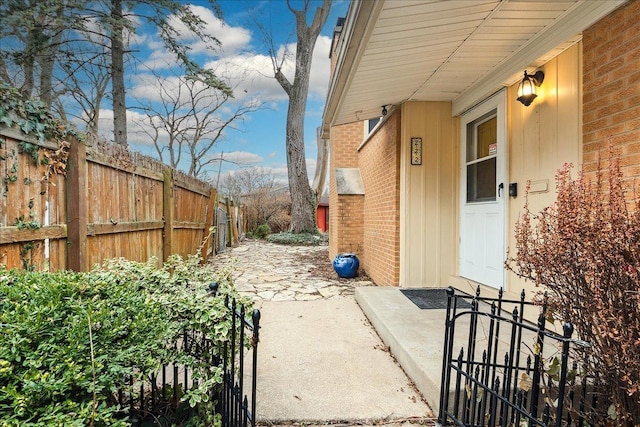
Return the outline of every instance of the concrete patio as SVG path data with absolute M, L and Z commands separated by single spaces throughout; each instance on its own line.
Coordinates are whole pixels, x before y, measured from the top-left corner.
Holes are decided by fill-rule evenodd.
M 399 288 L 391 287 L 361 287 L 356 289 L 355 296 L 357 302 L 385 344 L 390 350 L 407 375 L 412 379 L 416 386 L 433 410 L 437 414 L 442 368 L 442 357 L 443 351 L 446 310 L 438 309 L 423 310 L 419 308 L 404 295 Z
M 355 290 L 356 301 L 380 337 L 426 401 L 434 411 L 434 415 L 438 416 L 442 371 L 446 313 L 446 309 L 421 309 L 402 293 L 401 288 L 393 287 L 360 287 Z M 469 316 L 464 315 L 457 318 L 455 322 L 456 326 L 453 342 L 454 357 L 462 347 L 466 347 L 469 335 Z M 477 320 L 478 333 L 474 344 L 480 349 L 487 348 L 490 327 L 488 317 L 480 316 Z M 510 327 L 505 327 L 498 333 L 497 342 L 494 347 L 498 355 L 504 355 L 510 347 Z M 522 334 L 523 343 L 533 346 L 537 334 L 523 329 Z M 504 316 L 509 316 L 515 306 L 505 301 L 502 306 Z M 490 307 L 487 303 L 479 302 L 479 312 L 490 313 Z M 547 357 L 558 350 L 551 345 L 543 351 Z M 530 307 L 529 318 L 537 318 L 537 308 Z M 471 311 L 458 308 L 458 313 Z M 553 329 L 553 325 L 548 325 L 548 329 Z M 517 296 L 510 296 L 517 301 Z

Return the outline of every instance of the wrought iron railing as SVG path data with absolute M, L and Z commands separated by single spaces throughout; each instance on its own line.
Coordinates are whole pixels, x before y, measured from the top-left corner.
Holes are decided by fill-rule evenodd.
M 259 329 L 260 313 L 257 309 L 253 311 L 251 323 L 246 317 L 244 306 L 240 306 L 239 311 L 236 306 L 235 299 L 232 303 L 233 321 L 232 325 L 232 337 L 223 350 L 224 370 L 223 386 L 218 401 L 218 410 L 222 417 L 222 427 L 239 427 L 256 426 L 257 351 L 259 339 Z M 251 377 L 250 392 L 251 400 L 249 401 L 244 387 L 245 371 L 245 353 L 243 347 L 245 341 L 245 334 L 247 330 L 251 332 Z M 239 329 L 236 322 L 240 322 Z M 237 366 L 233 361 L 237 360 Z
M 480 297 L 479 287 L 474 296 L 462 293 L 450 287 L 447 291 L 448 296 L 438 421 L 438 425 L 479 426 L 533 426 L 592 425 L 594 418 L 601 416 L 604 402 L 598 402 L 598 396 L 589 380 L 577 375 L 577 366 L 571 360 L 570 354 L 575 346 L 586 344 L 572 338 L 573 328 L 570 323 L 564 324 L 562 334 L 548 330 L 544 306 L 540 310 L 537 323 L 526 321 L 523 313 L 533 303 L 525 301 L 524 290 L 518 300 L 505 299 L 501 290 L 497 298 Z M 459 300 L 470 302 L 471 309 L 460 309 Z
M 257 364 L 260 314 L 259 310 L 254 310 L 249 319 L 243 305 L 237 305 L 236 300 L 226 297 L 225 302 L 231 316 L 231 337 L 220 346 L 201 333 L 184 333 L 175 346 L 180 346 L 184 354 L 208 355 L 204 361 L 212 367 L 223 366 L 222 383 L 215 387 L 206 401 L 215 402 L 214 415 L 220 416 L 223 427 L 256 427 L 256 408 Z M 199 386 L 192 370 L 178 363 L 163 363 L 159 371 L 142 381 L 128 377 L 125 386 L 119 389 L 115 397 L 124 417 L 128 418 L 133 426 L 163 423 L 167 421 L 173 423 L 185 420 L 195 411 L 187 402 L 181 402 L 187 392 Z M 245 387 L 245 377 L 246 361 L 245 353 L 250 356 L 251 383 Z

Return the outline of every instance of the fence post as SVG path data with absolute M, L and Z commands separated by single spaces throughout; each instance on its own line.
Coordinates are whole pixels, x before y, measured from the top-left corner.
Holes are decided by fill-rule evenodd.
M 448 402 L 450 383 L 450 365 L 452 357 L 453 343 L 454 322 L 452 318 L 452 304 L 454 308 L 457 301 L 455 298 L 455 291 L 453 287 L 449 286 L 446 291 L 447 297 L 447 303 L 445 323 L 445 331 L 441 380 L 441 386 L 438 418 L 436 423 L 440 426 L 445 426 L 447 419 L 445 412 L 448 408 Z
M 214 213 L 216 206 L 217 193 L 216 189 L 211 189 L 207 206 L 207 211 L 205 225 L 205 229 L 203 235 L 203 239 L 207 239 L 204 242 L 201 255 L 202 263 L 206 263 L 207 257 L 208 255 L 210 242 L 214 240 L 217 233 L 213 233 L 209 236 L 211 227 L 213 227 L 215 217 Z M 214 246 L 215 249 L 215 243 Z
M 230 220 L 231 228 L 230 228 L 234 246 L 239 243 L 239 238 L 237 225 L 236 220 L 236 218 L 237 220 L 235 203 L 232 199 L 230 202 L 230 213 L 231 211 Z
M 167 261 L 168 257 L 173 253 L 173 242 L 174 210 L 174 176 L 173 171 L 170 167 L 165 167 L 163 172 L 164 176 L 163 195 L 163 217 L 164 221 L 163 240 L 163 261 Z
M 556 426 L 562 426 L 562 418 L 564 407 L 565 389 L 568 370 L 568 365 L 570 341 L 574 329 L 571 323 L 568 322 L 563 325 L 563 334 L 565 339 L 562 344 L 561 365 L 559 384 L 558 399 L 556 422 Z
M 258 309 L 254 309 L 252 315 L 253 330 L 252 343 L 252 347 L 253 351 L 252 356 L 252 383 L 251 418 L 251 426 L 256 427 L 256 402 L 257 380 L 257 364 L 259 336 L 260 322 L 261 314 Z
M 70 270 L 79 271 L 87 271 L 89 267 L 88 263 L 87 244 L 87 191 L 88 187 L 87 178 L 88 169 L 85 144 L 75 139 L 71 140 L 67 168 L 66 202 L 67 212 L 67 266 Z
M 227 239 L 227 246 L 232 247 L 234 243 L 233 240 L 232 223 L 231 225 L 232 218 L 230 206 L 230 201 L 228 197 L 226 197 L 225 200 L 225 205 L 227 212 L 227 224 L 226 224 L 228 236 Z
M 538 405 L 541 377 L 541 361 L 544 348 L 545 324 L 545 308 L 538 317 L 537 330 L 536 348 L 534 360 L 534 369 L 532 382 L 532 386 L 530 412 L 531 416 L 538 418 Z

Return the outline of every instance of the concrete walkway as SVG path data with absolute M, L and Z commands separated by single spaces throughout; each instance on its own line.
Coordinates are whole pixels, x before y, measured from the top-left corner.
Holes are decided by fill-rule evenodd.
M 310 266 L 304 260 L 305 256 L 316 251 L 325 251 L 326 247 L 289 247 L 260 242 L 246 241 L 239 246 L 215 257 L 212 262 L 215 267 L 235 264 L 234 280 L 237 288 L 245 295 L 252 297 L 262 313 L 261 330 L 261 341 L 259 349 L 257 417 L 262 425 L 373 425 L 403 426 L 432 425 L 433 413 L 413 384 L 391 355 L 355 301 L 355 289 L 373 285 L 369 282 L 360 280 L 319 279 L 310 274 Z

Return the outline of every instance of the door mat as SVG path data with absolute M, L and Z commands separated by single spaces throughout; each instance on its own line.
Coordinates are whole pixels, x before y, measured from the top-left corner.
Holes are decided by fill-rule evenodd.
M 403 294 L 417 306 L 421 309 L 447 309 L 447 298 L 446 289 L 399 289 Z M 458 297 L 457 302 L 457 309 L 469 309 L 472 307 L 470 303 Z

